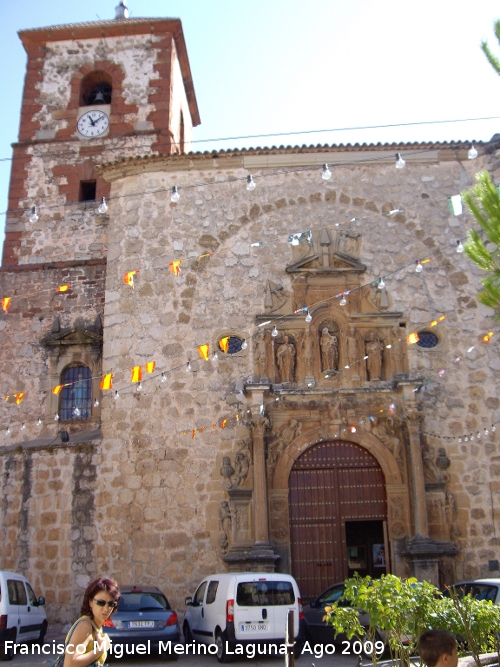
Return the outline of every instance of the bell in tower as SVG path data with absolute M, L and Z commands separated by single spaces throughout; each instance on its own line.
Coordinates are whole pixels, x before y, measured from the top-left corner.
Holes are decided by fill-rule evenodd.
M 127 5 L 127 0 L 120 0 L 120 1 L 119 5 L 115 8 L 115 19 L 127 19 L 129 15 L 129 11 L 126 5 Z

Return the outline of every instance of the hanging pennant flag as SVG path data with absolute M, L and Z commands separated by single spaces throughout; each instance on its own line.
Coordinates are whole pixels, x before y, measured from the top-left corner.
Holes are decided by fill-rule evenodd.
M 206 427 L 204 426 L 200 428 L 199 431 L 201 434 L 205 429 Z
M 227 419 L 223 419 L 220 424 L 220 428 L 223 429 L 224 429 L 226 425 L 228 420 Z
M 229 337 L 229 336 L 225 337 L 224 337 L 219 340 L 219 345 L 221 349 L 224 353 L 227 353 L 229 344 L 228 345 Z
M 16 400 L 16 404 L 20 404 L 26 394 L 26 392 L 22 392 L 20 393 L 14 394 L 14 396 Z
M 7 396 L 4 396 L 5 401 L 7 402 L 9 400 L 10 396 L 9 395 L 5 395 Z
M 52 392 L 54 395 L 58 395 L 65 386 L 69 386 L 66 384 L 62 384 L 64 385 L 59 385 L 55 386 L 52 390 Z
M 124 284 L 128 284 L 129 285 L 134 289 L 134 275 L 138 274 L 140 270 L 133 270 L 135 271 L 131 271 L 124 274 L 123 279 Z
M 132 370 L 131 377 L 131 382 L 134 383 L 141 382 L 142 378 L 142 367 L 140 366 L 136 366 L 131 369 Z
M 449 209 L 451 214 L 455 216 L 461 215 L 463 211 L 462 200 L 461 195 L 455 195 L 447 199 Z
M 181 260 L 172 261 L 169 265 L 170 270 L 173 274 L 177 276 L 180 272 L 180 268 Z
M 420 339 L 418 333 L 416 332 L 412 332 L 414 333 L 409 334 L 407 338 L 408 345 L 409 344 L 413 344 L 417 343 Z
M 447 315 L 443 315 L 438 318 L 430 323 L 429 326 L 430 327 L 436 326 L 439 323 L 446 319 Z
M 304 239 L 310 244 L 312 239 L 312 235 L 311 231 L 304 231 L 306 232 L 292 234 L 289 236 L 288 241 L 291 245 L 296 246 L 300 245 L 300 244 Z
M 70 285 L 68 284 L 64 284 L 66 285 L 57 286 L 56 288 L 56 292 L 61 293 L 66 292 L 70 289 Z
M 217 425 L 217 423 L 213 423 L 212 426 L 212 431 L 214 431 L 216 429 Z
M 103 390 L 111 390 L 113 385 L 112 382 L 114 375 L 113 373 L 108 373 L 103 376 L 100 383 L 100 389 Z
M 205 359 L 207 362 L 209 358 L 209 344 L 203 344 L 205 345 L 201 345 L 197 348 L 199 352 L 201 358 Z
M 188 431 L 186 430 L 187 431 L 183 431 L 183 434 L 184 436 L 188 434 Z
M 153 373 L 156 367 L 156 362 L 154 361 L 150 362 L 147 362 L 145 365 L 145 369 L 147 373 Z
M 6 298 L 2 298 L 1 302 L 2 308 L 6 314 L 8 311 L 9 306 L 10 308 L 11 302 L 11 298 L 7 297 Z
M 494 331 L 491 331 L 482 337 L 483 342 L 489 343 L 494 333 Z
M 194 439 L 196 435 L 197 431 L 197 429 L 195 428 L 193 429 L 192 430 L 192 439 Z
M 200 255 L 196 258 L 198 259 L 202 259 L 201 258 L 213 256 L 213 253 L 205 253 Z

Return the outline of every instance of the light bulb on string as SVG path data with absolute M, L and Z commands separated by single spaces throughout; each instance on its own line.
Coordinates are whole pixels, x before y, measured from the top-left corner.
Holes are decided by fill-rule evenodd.
M 7 436 L 10 435 L 11 432 L 10 427 L 11 426 L 8 426 L 6 432 L 5 432 Z
M 248 344 L 246 340 L 247 339 L 243 339 L 243 341 L 241 345 L 241 349 L 244 350 L 248 348 Z
M 214 352 L 213 356 L 212 357 L 212 362 L 218 362 L 219 360 L 219 358 L 217 352 Z
M 54 417 L 55 422 L 56 421 L 59 421 L 60 418 L 58 413 L 56 413 Z
M 192 371 L 192 367 L 191 366 L 190 361 L 188 361 L 186 367 L 186 372 L 190 372 Z
M 312 317 L 308 309 L 307 310 L 307 314 L 305 318 L 305 320 L 308 324 L 309 323 L 312 321 Z
M 277 337 L 279 333 L 279 332 L 276 326 L 274 326 L 274 327 L 271 334 L 273 337 Z
M 350 365 L 345 365 L 344 369 L 345 368 L 346 369 L 350 369 Z
M 37 426 L 41 426 L 42 424 L 42 419 L 40 418 L 38 418 L 37 422 Z
M 405 167 L 405 161 L 402 157 L 400 153 L 396 153 L 395 155 L 396 161 L 395 165 L 397 169 L 401 169 Z
M 81 414 L 81 412 L 78 406 L 75 406 L 73 412 L 73 413 L 75 417 L 79 417 Z
M 377 286 L 379 290 L 381 290 L 385 289 L 386 285 L 384 280 L 382 276 L 378 281 L 378 282 Z
M 246 181 L 247 181 L 246 186 L 247 191 L 251 191 L 255 190 L 256 186 L 256 184 L 254 180 L 253 179 L 252 175 L 248 175 Z
M 99 405 L 99 400 L 96 398 L 94 401 L 93 405 L 96 409 Z
M 329 169 L 329 165 L 325 163 L 323 166 L 322 171 L 322 179 L 324 180 L 328 180 L 331 178 L 332 174 L 330 170 Z
M 388 343 L 390 344 L 388 344 L 385 346 L 387 349 L 391 349 L 392 348 L 392 344 Z
M 485 427 L 484 431 L 486 436 L 489 434 L 488 428 L 487 430 Z
M 161 376 L 160 382 L 162 383 L 166 383 L 167 379 L 164 372 L 163 373 L 162 371 Z
M 295 234 L 293 235 L 292 236 L 291 245 L 296 246 L 300 245 L 300 236 L 299 234 Z
M 24 421 L 21 425 L 20 429 L 21 431 L 25 430 L 25 425 Z
M 101 214 L 105 214 L 108 210 L 108 208 L 105 197 L 102 197 L 101 203 L 100 204 L 98 208 L 98 212 Z
M 491 431 L 494 432 L 496 431 L 496 426 L 492 426 Z
M 180 198 L 180 194 L 179 194 L 177 186 L 173 186 L 172 189 L 170 199 L 172 203 L 176 203 L 179 202 Z
M 472 160 L 477 158 L 478 156 L 478 152 L 473 143 L 468 151 L 468 159 Z
M 140 381 L 137 385 L 136 390 L 136 392 L 141 392 L 142 390 L 142 384 Z
M 457 240 L 457 244 L 456 251 L 458 253 L 463 253 L 464 251 L 464 247 L 461 241 L 459 240 Z
M 115 391 L 114 400 L 118 400 L 120 397 L 119 393 L 117 390 Z
M 418 273 L 422 272 L 423 268 L 422 264 L 418 261 L 417 260 L 415 271 Z
M 29 221 L 30 223 L 34 223 L 38 222 L 39 218 L 38 211 L 36 206 L 34 206 L 31 208 L 31 212 L 29 217 Z
M 347 301 L 344 294 L 342 297 L 340 301 L 339 300 L 339 305 L 341 306 L 345 306 L 347 302 Z

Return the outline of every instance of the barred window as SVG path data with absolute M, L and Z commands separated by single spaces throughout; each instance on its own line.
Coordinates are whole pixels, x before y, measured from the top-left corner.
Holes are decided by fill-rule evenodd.
M 60 396 L 60 405 L 59 412 L 61 421 L 82 421 L 90 419 L 91 415 L 92 384 L 91 379 L 91 370 L 86 366 L 80 365 L 67 368 L 63 373 L 61 379 L 61 384 L 66 385 L 62 390 Z

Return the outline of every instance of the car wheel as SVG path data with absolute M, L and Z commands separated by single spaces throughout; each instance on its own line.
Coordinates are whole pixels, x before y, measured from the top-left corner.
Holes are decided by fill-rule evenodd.
M 223 633 L 218 632 L 215 639 L 215 643 L 217 647 L 217 660 L 221 663 L 226 663 L 231 662 L 232 656 L 227 654 L 226 645 L 227 640 Z
M 293 651 L 295 660 L 299 660 L 302 655 L 302 653 L 305 643 L 304 641 L 297 641 L 295 643 Z
M 1 644 L 2 653 L 1 657 L 2 661 L 9 661 L 13 660 L 14 656 L 14 646 L 10 645 L 9 649 L 6 649 L 5 644 Z M 16 631 L 14 630 L 9 638 L 14 643 L 16 639 Z
M 193 641 L 193 636 L 188 623 L 186 621 L 183 626 L 183 634 L 185 641 L 186 644 L 194 642 Z

